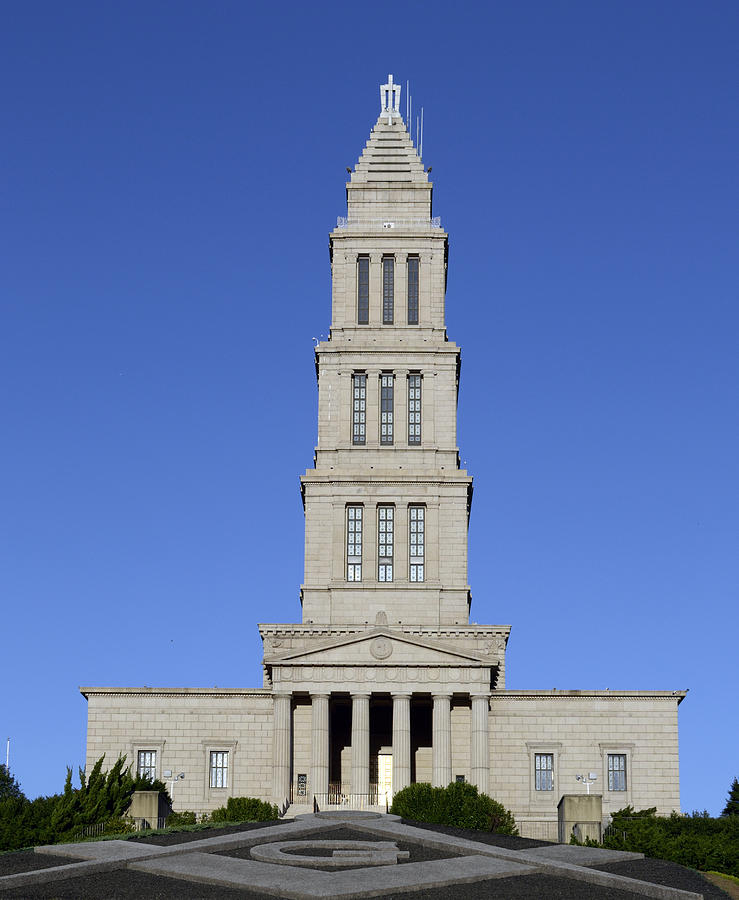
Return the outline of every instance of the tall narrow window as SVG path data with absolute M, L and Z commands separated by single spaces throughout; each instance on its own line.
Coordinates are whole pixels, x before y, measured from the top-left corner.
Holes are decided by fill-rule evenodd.
M 394 395 L 394 376 L 391 374 L 382 374 L 380 379 L 381 405 L 381 425 L 380 440 L 381 444 L 393 444 Z
M 554 755 L 549 753 L 537 753 L 535 756 L 535 791 L 551 791 L 554 789 L 553 784 L 553 769 Z
M 365 444 L 366 440 L 366 375 L 362 373 L 355 373 L 352 377 L 353 407 L 352 414 L 352 440 L 353 444 Z
M 357 262 L 357 320 L 358 324 L 368 324 L 369 320 L 369 256 L 359 256 Z
M 226 788 L 228 785 L 228 751 L 210 751 L 210 788 Z
M 411 582 L 424 582 L 425 554 L 425 508 L 421 506 L 410 506 L 409 511 L 409 555 L 410 567 L 409 576 Z
M 419 322 L 419 257 L 415 256 L 409 256 L 407 260 L 407 321 L 409 325 L 417 325 Z
M 362 552 L 363 510 L 362 506 L 347 506 L 347 582 L 360 582 L 362 578 Z
M 421 375 L 417 374 L 412 374 L 408 376 L 408 444 L 421 444 Z
M 626 791 L 626 754 L 608 754 L 608 791 Z
M 156 751 L 140 750 L 138 753 L 137 767 L 138 775 L 150 778 L 152 780 L 156 779 L 157 775 L 156 770 Z
M 394 263 L 395 261 L 393 257 L 383 257 L 382 261 L 383 281 L 383 324 L 393 324 L 394 320 Z
M 394 506 L 378 506 L 378 581 L 383 582 L 393 582 L 394 524 Z

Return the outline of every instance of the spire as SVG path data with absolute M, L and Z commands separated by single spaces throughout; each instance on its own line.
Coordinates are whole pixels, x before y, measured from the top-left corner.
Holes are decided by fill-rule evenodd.
M 403 182 L 428 183 L 420 156 L 414 146 L 400 112 L 401 86 L 393 83 L 393 75 L 389 73 L 387 82 L 380 85 L 380 115 L 373 129 L 351 177 L 351 184 L 379 182 Z
M 380 85 L 380 114 L 347 184 L 347 220 L 355 224 L 372 220 L 403 220 L 409 222 L 430 222 L 432 185 L 400 113 L 401 89 L 390 74 L 386 83 Z

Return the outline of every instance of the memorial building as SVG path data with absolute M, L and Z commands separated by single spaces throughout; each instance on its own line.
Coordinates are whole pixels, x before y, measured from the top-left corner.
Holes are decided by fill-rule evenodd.
M 259 625 L 264 648 L 262 688 L 247 689 L 83 687 L 88 703 L 87 763 L 125 753 L 138 769 L 172 783 L 175 808 L 204 811 L 223 805 L 229 796 L 254 796 L 286 806 L 296 804 L 380 805 L 411 782 L 469 781 L 513 811 L 522 834 L 543 835 L 538 824 L 556 821 L 559 797 L 582 790 L 575 777 L 583 776 L 603 798 L 603 815 L 625 806 L 656 807 L 660 815 L 679 809 L 677 706 L 685 695 L 682 691 L 508 690 L 505 681 L 505 657 L 510 625 L 471 625 L 466 553 L 473 480 L 461 467 L 456 432 L 461 348 L 447 337 L 444 317 L 449 238 L 432 209 L 432 183 L 401 115 L 399 87 L 390 78 L 380 89 L 380 115 L 346 185 L 347 212 L 331 233 L 332 315 L 329 337 L 315 348 L 318 389 L 318 439 L 313 465 L 301 478 L 305 517 L 305 567 L 301 623 Z

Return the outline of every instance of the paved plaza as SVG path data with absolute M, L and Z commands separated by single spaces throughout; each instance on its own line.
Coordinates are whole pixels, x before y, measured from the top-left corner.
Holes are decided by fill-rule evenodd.
M 37 847 L 35 857 L 49 856 L 52 866 L 0 877 L 0 893 L 16 897 L 67 897 L 64 881 L 84 885 L 84 878 L 112 872 L 150 876 L 157 885 L 164 878 L 172 884 L 172 893 L 151 892 L 151 896 L 216 896 L 211 888 L 220 888 L 223 896 L 276 897 L 310 900 L 314 898 L 390 897 L 406 893 L 445 890 L 440 896 L 468 897 L 464 887 L 485 886 L 488 897 L 541 897 L 542 875 L 562 890 L 550 896 L 626 898 L 643 896 L 671 900 L 697 900 L 704 895 L 601 870 L 603 866 L 642 859 L 640 854 L 556 844 L 512 849 L 403 823 L 397 816 L 369 812 L 343 812 L 302 815 L 291 821 L 163 846 L 141 840 L 115 840 Z M 82 887 L 78 896 L 96 896 Z M 105 896 L 130 896 L 112 891 Z

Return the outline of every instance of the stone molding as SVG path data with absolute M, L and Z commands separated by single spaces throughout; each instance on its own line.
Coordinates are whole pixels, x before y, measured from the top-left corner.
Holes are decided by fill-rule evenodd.
M 644 691 L 562 690 L 540 691 L 510 690 L 502 689 L 491 693 L 490 699 L 501 701 L 526 701 L 539 699 L 548 700 L 575 700 L 592 701 L 593 699 L 613 701 L 644 701 L 659 700 L 674 701 L 679 704 L 686 695 L 687 691 Z

